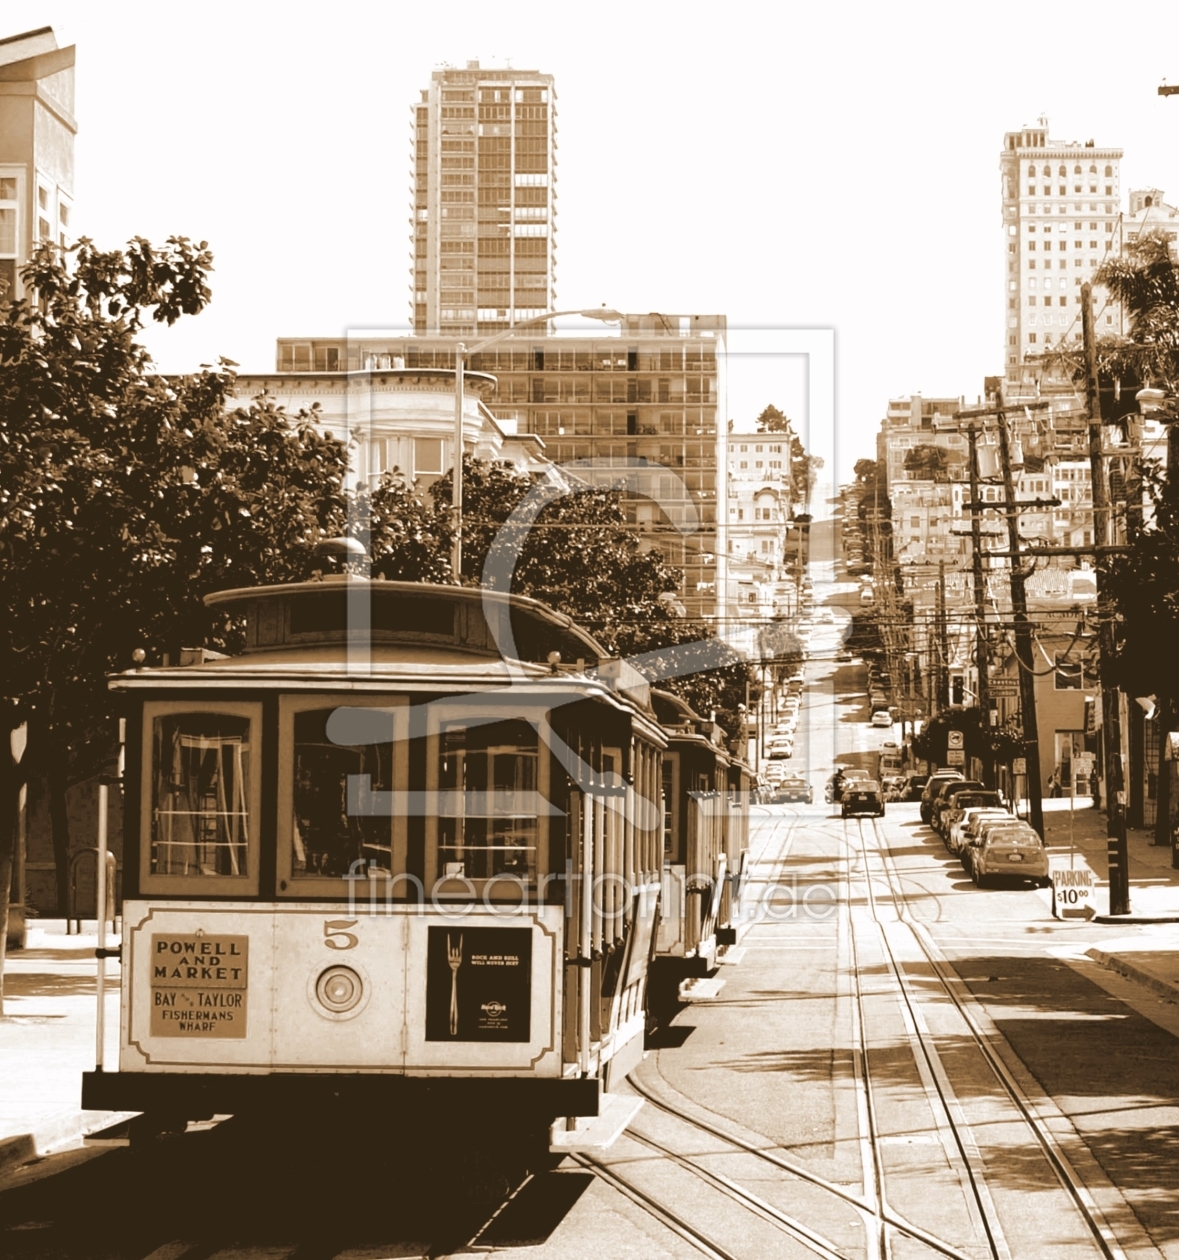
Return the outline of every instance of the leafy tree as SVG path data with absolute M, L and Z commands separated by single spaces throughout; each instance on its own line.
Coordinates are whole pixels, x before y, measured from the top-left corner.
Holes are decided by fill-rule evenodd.
M 912 448 L 905 454 L 904 467 L 907 471 L 916 473 L 919 478 L 945 483 L 951 480 L 951 465 L 961 464 L 961 458 L 944 447 L 932 444 L 922 443 Z
M 742 658 L 718 640 L 708 625 L 678 615 L 676 595 L 681 576 L 656 550 L 645 550 L 627 523 L 621 490 L 597 481 L 589 471 L 573 492 L 554 497 L 532 522 L 513 517 L 528 494 L 537 488 L 539 478 L 506 465 L 463 458 L 463 583 L 482 583 L 490 556 L 497 572 L 511 571 L 511 591 L 537 598 L 577 620 L 613 653 L 638 659 L 638 667 L 655 683 L 682 696 L 704 717 L 713 712 L 731 736 L 740 729 L 738 705 L 744 703 L 749 672 Z M 422 580 L 450 580 L 451 478 L 447 474 L 422 495 L 411 485 L 385 477 L 374 492 L 373 503 L 380 505 L 387 494 L 396 494 L 400 516 L 415 523 L 412 531 L 373 541 L 373 572 L 381 576 L 410 576 Z
M 44 244 L 21 274 L 30 297 L 0 308 L 0 613 L 0 664 L 7 726 L 28 722 L 29 743 L 21 772 L 47 781 L 60 905 L 64 909 L 69 833 L 65 802 L 69 785 L 92 774 L 110 752 L 112 723 L 105 674 L 127 666 L 136 647 L 154 660 L 204 638 L 206 616 L 201 597 L 212 589 L 309 575 L 312 545 L 324 531 L 340 532 L 347 508 L 341 488 L 346 459 L 342 444 L 320 437 L 303 416 L 293 419 L 265 399 L 234 408 L 232 364 L 177 378 L 160 377 L 137 337 L 148 319 L 168 325 L 205 307 L 212 260 L 206 245 L 172 237 L 162 249 L 138 237 L 123 251 L 102 252 L 86 239 L 66 251 Z M 0 856 L 11 849 L 12 797 L 20 778 L 6 757 Z
M 792 427 L 789 418 L 772 403 L 766 406 L 756 419 L 757 432 L 766 433 L 781 433 L 790 432 Z
M 1115 659 L 1111 664 L 1114 682 L 1131 695 L 1179 696 L 1179 664 L 1173 647 L 1179 639 L 1179 484 L 1153 470 L 1147 470 L 1147 485 L 1155 506 L 1153 522 L 1132 540 L 1129 553 L 1121 556 L 1103 575 L 1118 614 L 1119 632 Z
M 1023 755 L 1025 748 L 1023 742 L 1010 732 L 989 726 L 978 706 L 957 706 L 944 709 L 930 719 L 912 742 L 913 753 L 920 759 L 933 761 L 940 766 L 946 764 L 947 734 L 950 730 L 962 732 L 965 756 L 986 762 L 993 758 L 1008 763 L 1015 757 Z
M 1137 469 L 1137 484 L 1156 505 L 1152 522 L 1142 529 L 1142 511 L 1133 507 L 1127 515 L 1130 554 L 1101 564 L 1103 586 L 1111 592 L 1119 621 L 1113 661 L 1101 663 L 1114 682 L 1132 695 L 1157 695 L 1162 729 L 1171 730 L 1179 713 L 1179 672 L 1174 665 L 1174 636 L 1179 626 L 1179 480 L 1176 476 L 1179 435 L 1172 426 L 1168 439 L 1169 452 L 1165 474 L 1150 466 Z M 1130 320 L 1130 338 L 1103 339 L 1097 346 L 1102 416 L 1129 431 L 1138 387 L 1146 383 L 1166 386 L 1174 394 L 1179 388 L 1179 267 L 1171 246 L 1160 234 L 1152 233 L 1140 238 L 1126 253 L 1105 263 L 1094 276 L 1122 306 Z M 1156 842 L 1169 843 L 1174 810 L 1164 746 L 1159 748 Z M 1137 486 L 1120 492 L 1130 503 L 1138 498 Z
M 1106 287 L 1128 316 L 1131 330 L 1129 339 L 1105 339 L 1099 346 L 1099 368 L 1108 377 L 1132 381 L 1161 380 L 1173 388 L 1179 383 L 1179 268 L 1170 244 L 1160 233 L 1148 233 L 1133 244 L 1124 254 L 1113 256 L 1099 268 L 1094 277 L 1095 282 Z M 1123 391 L 1124 411 L 1133 410 L 1133 391 Z

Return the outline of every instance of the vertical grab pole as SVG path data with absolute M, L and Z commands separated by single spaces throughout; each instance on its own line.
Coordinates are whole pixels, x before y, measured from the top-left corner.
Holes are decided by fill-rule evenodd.
M 97 932 L 96 969 L 97 1007 L 96 1018 L 96 1072 L 104 1071 L 106 949 L 107 871 L 107 832 L 108 784 L 101 780 L 98 789 L 97 867 L 96 878 L 96 924 Z
M 580 1070 L 583 1078 L 589 1076 L 591 1019 L 590 961 L 592 953 L 593 916 L 592 891 L 594 860 L 594 827 L 596 807 L 591 790 L 592 784 L 586 783 L 583 797 L 582 820 L 581 889 L 579 959 L 579 1030 Z

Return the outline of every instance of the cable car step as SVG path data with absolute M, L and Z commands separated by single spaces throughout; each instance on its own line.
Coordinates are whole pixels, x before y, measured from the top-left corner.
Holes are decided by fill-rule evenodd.
M 679 1002 L 688 1004 L 707 1001 L 717 998 L 727 981 L 716 977 L 691 977 L 681 983 L 678 994 Z
M 554 1122 L 550 1130 L 550 1152 L 566 1154 L 577 1151 L 601 1150 L 610 1147 L 635 1117 L 644 1104 L 644 1099 L 628 1094 L 602 1094 L 599 1116 L 576 1118 L 575 1128 L 567 1128 L 567 1121 L 563 1119 Z

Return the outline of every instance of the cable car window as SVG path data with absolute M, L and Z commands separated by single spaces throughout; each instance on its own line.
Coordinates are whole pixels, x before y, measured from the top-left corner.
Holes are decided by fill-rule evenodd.
M 438 846 L 437 872 L 440 879 L 487 880 L 497 876 L 512 877 L 530 884 L 537 877 L 539 830 L 538 740 L 536 730 L 527 722 L 510 720 L 470 726 L 444 723 L 440 735 Z
M 363 699 L 322 695 L 283 697 L 280 706 L 279 812 L 277 873 L 279 894 L 313 896 L 372 895 L 401 898 L 413 895 L 413 889 L 405 883 L 408 764 L 405 699 L 385 697 L 368 704 Z M 348 880 L 380 880 L 379 884 L 349 885 Z
M 339 877 L 360 871 L 392 870 L 391 814 L 380 815 L 381 800 L 373 793 L 394 791 L 392 725 L 389 720 L 390 741 L 345 746 L 332 742 L 327 728 L 337 706 L 297 713 L 294 720 L 291 878 L 308 877 Z
M 674 823 L 674 766 L 671 756 L 662 761 L 662 793 L 663 859 L 665 863 L 676 861 L 677 840 Z
M 142 868 L 145 884 L 152 892 L 192 892 L 197 881 L 210 881 L 220 891 L 251 892 L 257 890 L 257 841 L 259 804 L 257 735 L 260 730 L 260 712 L 255 705 L 226 705 L 218 710 L 187 708 L 157 703 L 145 707 L 145 733 L 151 745 L 150 769 L 144 783 L 150 831 Z

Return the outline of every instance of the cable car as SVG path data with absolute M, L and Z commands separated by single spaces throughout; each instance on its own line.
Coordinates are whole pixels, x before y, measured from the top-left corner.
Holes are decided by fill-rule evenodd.
M 187 651 L 178 665 L 134 668 L 110 680 L 124 704 L 126 730 L 123 937 L 118 1071 L 103 1063 L 83 1077 L 83 1108 L 143 1112 L 140 1133 L 159 1133 L 212 1115 L 335 1109 L 470 1121 L 546 1137 L 554 1120 L 600 1115 L 610 1091 L 642 1057 L 648 968 L 654 948 L 662 876 L 661 762 L 666 745 L 644 678 L 565 617 L 534 600 L 476 589 L 329 576 L 322 580 L 217 593 L 205 603 L 244 624 L 244 650 L 236 656 Z M 690 939 L 711 936 L 718 908 L 702 905 Z

